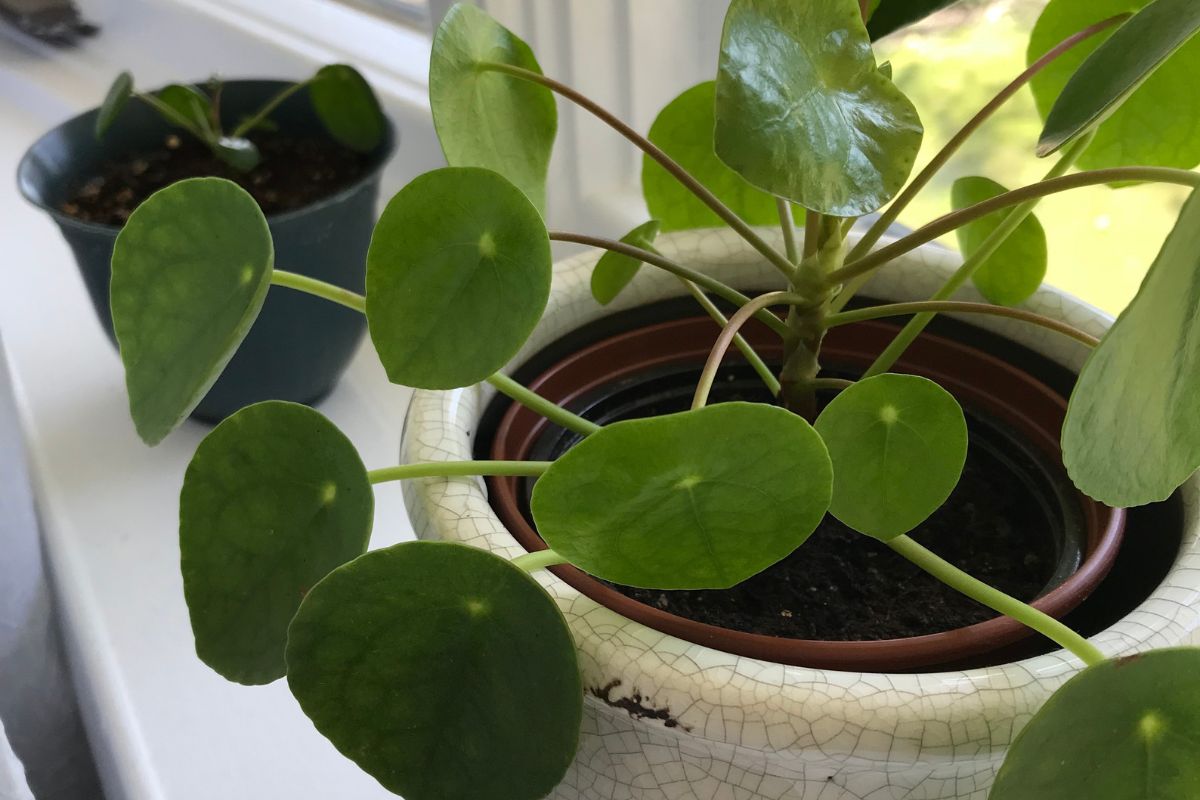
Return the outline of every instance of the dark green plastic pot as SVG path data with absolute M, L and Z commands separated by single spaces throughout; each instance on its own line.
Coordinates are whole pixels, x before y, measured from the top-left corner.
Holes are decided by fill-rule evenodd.
M 214 422 L 249 404 L 270 398 L 313 404 L 329 393 L 350 361 L 365 329 L 365 317 L 351 310 L 292 290 L 272 287 L 256 323 L 232 360 L 192 416 Z M 108 336 L 114 341 L 109 303 L 110 261 L 119 226 L 82 222 L 57 210 L 72 188 L 97 173 L 102 162 L 159 146 L 172 128 L 142 102 L 131 101 L 101 141 L 94 136 L 96 109 L 79 115 L 43 135 L 26 153 L 18 168 L 18 185 L 25 198 L 50 214 L 72 249 L 93 304 Z M 312 205 L 268 217 L 275 248 L 275 263 L 281 268 L 317 278 L 360 293 L 364 290 L 365 259 L 374 223 L 381 171 L 395 148 L 395 135 L 389 123 L 385 140 L 372 154 L 367 172 L 352 185 Z M 222 96 L 222 114 L 228 126 L 255 111 L 288 83 L 271 80 L 239 80 L 225 83 Z M 298 92 L 270 115 L 283 131 L 297 135 L 326 135 L 304 92 Z

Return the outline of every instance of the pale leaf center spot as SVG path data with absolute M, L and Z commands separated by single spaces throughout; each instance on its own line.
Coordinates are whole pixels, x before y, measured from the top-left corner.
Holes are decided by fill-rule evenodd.
M 675 483 L 675 488 L 677 489 L 684 490 L 691 489 L 702 481 L 702 477 L 700 475 L 692 474 L 682 478 Z
M 494 238 L 490 232 L 486 231 L 479 237 L 478 247 L 480 255 L 486 258 L 495 258 L 497 251 L 497 247 Z
M 879 414 L 880 418 L 885 424 L 890 425 L 894 424 L 899 419 L 899 410 L 894 405 L 888 404 L 881 407 Z
M 320 498 L 323 505 L 328 506 L 333 504 L 337 495 L 337 487 L 334 482 L 329 481 L 321 485 Z
M 1147 711 L 1140 719 L 1138 723 L 1138 732 L 1142 739 L 1148 742 L 1152 742 L 1158 738 L 1165 727 L 1165 722 L 1157 711 Z
M 254 273 L 253 266 L 247 265 L 242 268 L 239 277 L 239 281 L 240 285 L 245 286 L 251 283 Z
M 470 598 L 466 600 L 466 607 L 469 614 L 474 617 L 482 617 L 487 615 L 490 609 L 488 603 L 484 600 L 477 598 Z

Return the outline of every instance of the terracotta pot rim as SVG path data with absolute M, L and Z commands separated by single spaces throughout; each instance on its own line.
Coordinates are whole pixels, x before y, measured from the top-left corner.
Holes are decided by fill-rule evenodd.
M 941 668 L 997 650 L 1033 634 L 1021 624 L 1002 616 L 952 630 L 912 637 L 865 641 L 796 639 L 738 631 L 691 620 L 633 600 L 570 565 L 551 568 L 554 574 L 592 600 L 631 620 L 685 640 L 733 654 L 802 667 L 879 672 Z M 1079 569 L 1058 586 L 1031 603 L 1035 608 L 1060 617 L 1081 603 L 1108 573 L 1120 546 L 1126 517 L 1124 509 L 1110 509 L 1078 494 L 1089 530 L 1090 549 Z M 1032 375 L 978 348 L 930 333 L 918 340 L 982 363 L 1038 395 L 1041 404 L 1054 404 L 1065 414 L 1066 400 Z M 707 318 L 690 317 L 640 327 L 603 339 L 559 361 L 528 385 L 545 393 L 545 385 L 559 372 L 596 357 L 598 351 L 649 336 L 656 331 L 701 320 L 711 326 Z M 490 478 L 489 500 L 513 536 L 527 550 L 545 549 L 545 544 L 515 506 L 517 479 Z M 683 362 L 708 353 L 707 342 L 674 354 L 652 353 L 565 392 L 550 392 L 551 400 L 567 403 L 601 385 L 656 365 Z M 493 441 L 492 458 L 519 459 L 525 456 L 534 437 L 527 438 L 517 451 L 500 447 L 511 437 L 514 421 L 525 411 L 514 403 L 503 416 Z M 1031 443 L 1052 459 L 1062 459 L 1056 439 L 1019 407 L 1006 414 L 1011 427 L 1043 433 Z M 910 357 L 900 363 L 903 368 L 938 379 L 944 385 L 963 386 L 963 380 L 913 362 Z M 846 327 L 895 329 L 886 323 L 872 322 Z M 760 351 L 778 340 L 761 339 L 753 342 Z M 976 386 L 976 394 L 986 391 Z

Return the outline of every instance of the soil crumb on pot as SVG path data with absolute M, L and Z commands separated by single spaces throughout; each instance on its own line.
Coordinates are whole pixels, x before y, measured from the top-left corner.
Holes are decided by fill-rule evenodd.
M 261 164 L 248 173 L 238 172 L 214 156 L 203 144 L 188 136 L 169 134 L 160 147 L 103 163 L 97 174 L 73 188 L 58 210 L 81 221 L 122 226 L 137 206 L 154 192 L 182 179 L 197 177 L 219 177 L 234 181 L 249 192 L 267 215 L 298 209 L 329 196 L 351 184 L 364 174 L 369 164 L 369 156 L 354 152 L 328 139 L 313 137 L 295 137 L 269 132 L 251 136 L 262 156 Z

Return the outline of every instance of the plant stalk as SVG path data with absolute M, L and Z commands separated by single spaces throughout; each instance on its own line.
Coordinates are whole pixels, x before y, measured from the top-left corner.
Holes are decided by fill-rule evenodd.
M 529 573 L 549 567 L 567 563 L 566 559 L 550 548 L 540 551 L 528 552 L 511 560 L 511 564 Z
M 1056 619 L 978 580 L 938 556 L 907 536 L 901 535 L 885 543 L 894 551 L 940 581 L 976 601 L 1027 626 L 1050 639 L 1079 658 L 1085 665 L 1090 666 L 1103 662 L 1105 658 L 1098 648 L 1085 638 Z
M 1135 182 L 1148 182 L 1180 185 L 1195 188 L 1200 187 L 1200 173 L 1176 168 L 1144 166 L 1128 166 L 1084 171 L 1034 183 L 944 215 L 887 246 L 849 263 L 829 276 L 829 283 L 834 286 L 846 283 L 857 276 L 866 274 L 927 243 L 991 213 L 1037 199 L 1078 188 L 1114 183 Z
M 567 85 L 534 71 L 498 62 L 483 62 L 478 65 L 481 69 L 499 72 L 541 85 L 564 97 L 588 111 L 627 139 L 663 167 L 781 272 L 785 277 L 792 279 L 793 268 L 786 258 L 772 247 L 755 232 L 753 228 L 661 149 L 610 112 Z
M 986 238 L 977 251 L 967 258 L 931 299 L 937 301 L 948 299 L 991 257 L 1008 238 L 1033 212 L 1040 200 L 1036 198 L 1027 201 L 1012 209 L 992 233 Z M 925 311 L 917 314 L 910 320 L 864 373 L 863 378 L 872 377 L 888 370 L 935 316 L 935 312 Z M 1064 174 L 1091 143 L 1091 134 L 1082 137 L 1067 150 L 1047 175 L 1048 180 Z
M 889 205 L 850 251 L 847 261 L 854 261 L 867 254 L 902 212 L 972 135 L 1014 95 L 1040 72 L 1078 44 L 1130 17 L 1131 13 L 1123 13 L 1093 24 L 1062 41 L 1036 61 L 1005 87 L 956 133 L 894 201 Z M 847 283 L 832 304 L 832 311 L 840 311 L 848 301 L 868 280 L 868 276 L 862 274 Z
M 718 370 L 725 354 L 741 327 L 761 310 L 773 305 L 789 303 L 809 303 L 806 297 L 785 291 L 778 291 L 765 294 L 752 299 L 736 311 L 721 332 L 711 349 L 700 376 L 694 395 L 692 406 L 693 410 L 705 407 Z
M 873 306 L 832 314 L 827 318 L 826 323 L 829 328 L 857 322 L 926 312 L 971 313 L 1003 317 L 1037 325 L 1064 335 L 1091 347 L 1098 345 L 1099 339 L 1066 323 L 1023 309 L 992 305 L 988 303 L 957 301 L 916 301 Z
M 501 393 L 541 415 L 550 421 L 583 436 L 587 436 L 600 430 L 600 426 L 563 408 L 541 396 L 502 373 L 496 373 L 485 379 Z
M 826 284 L 827 276 L 841 265 L 844 251 L 843 226 L 840 218 L 810 212 L 806 218 L 805 257 L 800 264 L 791 289 L 797 294 L 811 298 L 809 305 L 791 307 L 785 320 L 791 334 L 785 339 L 784 363 L 780 374 L 781 394 L 785 406 L 811 421 L 817 417 L 816 395 L 812 383 L 820 371 L 819 354 L 827 327 L 826 322 L 831 294 Z
M 776 197 L 776 204 L 785 246 L 785 252 L 789 261 L 794 265 L 799 263 L 799 257 L 795 237 L 795 224 L 790 202 L 782 198 Z
M 304 292 L 330 301 L 362 313 L 366 313 L 366 301 L 364 296 L 339 287 L 333 284 L 296 273 L 282 270 L 274 269 L 271 276 L 271 283 L 277 286 L 289 288 Z
M 424 462 L 386 467 L 368 471 L 368 478 L 372 484 L 418 478 L 436 477 L 481 476 L 515 476 L 538 477 L 548 469 L 552 462 L 544 461 L 449 461 L 445 462 Z
M 749 302 L 750 298 L 719 281 L 671 260 L 654 251 L 644 249 L 619 241 L 586 235 L 557 231 L 549 231 L 549 238 L 554 241 L 571 242 L 599 248 L 626 255 L 667 271 L 706 289 L 735 305 L 742 306 Z M 788 336 L 788 329 L 782 320 L 765 311 L 756 317 L 782 336 Z
M 744 337 L 739 333 L 734 336 L 733 343 L 758 375 L 773 396 L 778 396 L 780 389 L 779 381 L 771 370 Z M 699 287 L 687 280 L 680 278 L 681 282 L 688 290 L 711 318 L 723 329 L 728 324 L 728 320 L 724 315 Z
M 279 92 L 251 117 L 242 121 L 234 130 L 230 136 L 237 138 L 243 137 L 263 121 L 280 105 L 288 98 L 297 92 L 306 87 L 312 82 L 311 78 L 284 88 Z

